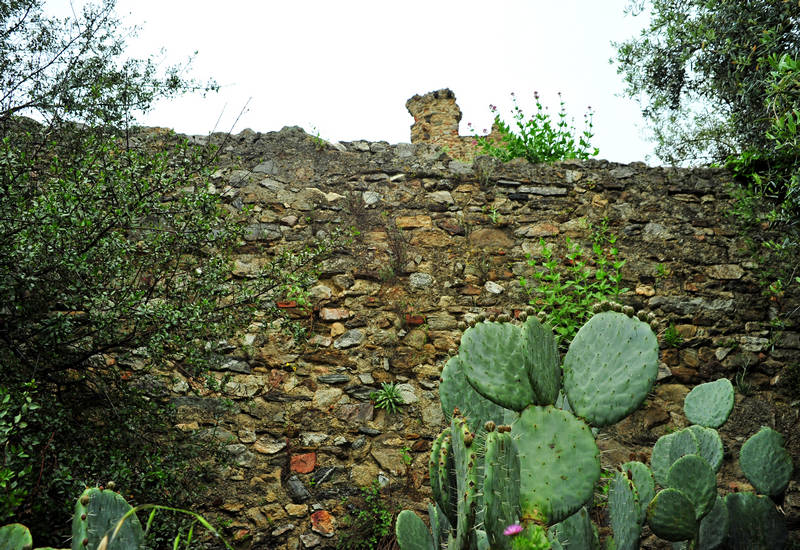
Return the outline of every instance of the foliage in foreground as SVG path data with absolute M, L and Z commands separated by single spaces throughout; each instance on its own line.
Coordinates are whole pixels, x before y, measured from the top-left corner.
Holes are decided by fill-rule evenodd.
M 196 83 L 183 77 L 184 66 L 161 70 L 154 59 L 123 59 L 126 33 L 114 15 L 115 0 L 88 5 L 75 17 L 61 22 L 45 15 L 44 0 L 20 0 L 0 7 L 0 197 L 0 444 L 4 450 L 0 470 L 0 524 L 13 516 L 55 545 L 62 543 L 73 495 L 84 486 L 115 478 L 137 502 L 167 502 L 184 508 L 213 476 L 205 443 L 179 433 L 166 388 L 151 369 L 176 369 L 199 384 L 210 361 L 220 360 L 219 345 L 260 310 L 265 320 L 276 314 L 271 302 L 305 287 L 313 278 L 313 268 L 328 251 L 331 240 L 292 252 L 263 251 L 270 260 L 261 273 L 242 281 L 232 278 L 232 258 L 244 235 L 244 213 L 223 206 L 207 180 L 217 154 L 213 148 L 197 149 L 166 135 L 173 148 L 154 152 L 131 125 L 137 114 L 148 110 L 154 101 L 199 88 Z
M 495 106 L 489 106 L 495 115 L 494 126 L 501 135 L 499 142 L 490 136 L 476 136 L 475 140 L 480 151 L 504 162 L 517 158 L 524 158 L 533 163 L 551 162 L 568 159 L 587 159 L 598 154 L 598 149 L 591 146 L 590 141 L 593 136 L 593 114 L 590 107 L 584 117 L 584 130 L 579 135 L 568 119 L 565 104 L 559 92 L 560 106 L 556 121 L 552 118 L 540 101 L 539 92 L 534 92 L 536 113 L 527 118 L 518 104 L 516 96 L 512 92 L 514 123 L 507 123 L 502 120 Z

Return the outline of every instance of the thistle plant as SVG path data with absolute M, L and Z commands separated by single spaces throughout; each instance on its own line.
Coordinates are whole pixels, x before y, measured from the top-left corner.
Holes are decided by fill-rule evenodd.
M 398 407 L 404 403 L 403 399 L 394 383 L 382 383 L 382 386 L 380 390 L 370 393 L 370 397 L 375 403 L 375 408 L 387 410 L 386 411 L 391 414 L 397 412 Z

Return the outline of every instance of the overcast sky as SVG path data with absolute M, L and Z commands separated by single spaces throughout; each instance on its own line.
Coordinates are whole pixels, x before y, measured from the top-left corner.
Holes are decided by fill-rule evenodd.
M 131 55 L 143 56 L 165 47 L 167 63 L 185 59 L 197 50 L 191 73 L 198 78 L 213 77 L 222 87 L 219 93 L 203 98 L 184 97 L 158 106 L 143 119 L 144 124 L 171 127 L 182 133 L 204 134 L 214 129 L 227 131 L 244 108 L 233 132 L 248 128 L 263 132 L 278 130 L 285 125 L 298 125 L 329 140 L 409 142 L 412 119 L 404 105 L 410 96 L 448 87 L 454 91 L 463 114 L 460 133 L 469 135 L 468 122 L 480 131 L 491 126 L 490 103 L 498 106 L 502 115 L 510 119 L 510 93 L 515 91 L 525 112 L 533 112 L 533 91 L 539 91 L 552 113 L 557 109 L 557 92 L 561 91 L 568 111 L 581 129 L 587 105 L 595 111 L 594 144 L 600 148 L 600 158 L 623 162 L 642 160 L 652 152 L 636 102 L 620 96 L 624 83 L 609 60 L 616 52 L 609 42 L 632 38 L 647 22 L 645 16 L 631 17 L 622 12 L 628 0 L 402 0 L 277 0 L 118 0 L 118 12 L 127 24 L 141 26 L 138 36 L 130 41 Z M 54 9 L 67 9 L 70 0 L 49 0 Z

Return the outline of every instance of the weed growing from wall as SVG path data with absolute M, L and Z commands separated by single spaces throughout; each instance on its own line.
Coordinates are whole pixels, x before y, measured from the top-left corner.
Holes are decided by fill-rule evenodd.
M 529 303 L 545 312 L 548 321 L 558 336 L 563 350 L 567 347 L 578 330 L 591 316 L 591 309 L 594 304 L 609 298 L 615 298 L 629 289 L 620 287 L 621 271 L 625 261 L 618 258 L 619 252 L 615 246 L 616 236 L 608 230 L 606 221 L 593 229 L 591 253 L 587 253 L 579 244 L 567 237 L 565 254 L 562 258 L 555 254 L 553 248 L 544 239 L 540 239 L 542 261 L 538 262 L 529 257 L 528 264 L 533 270 L 529 279 L 520 276 L 520 283 L 530 297 Z
M 345 502 L 348 511 L 341 521 L 342 530 L 337 545 L 337 550 L 372 550 L 379 547 L 381 540 L 388 535 L 392 527 L 393 519 L 393 513 L 381 497 L 379 484 L 375 481 L 372 486 L 363 488 L 361 497 Z
M 559 94 L 560 109 L 555 118 L 551 116 L 546 107 L 542 105 L 538 92 L 534 92 L 536 113 L 527 117 L 518 105 L 516 96 L 512 93 L 513 108 L 512 113 L 513 123 L 505 123 L 497 113 L 497 107 L 490 104 L 490 109 L 495 116 L 494 124 L 501 136 L 499 142 L 490 136 L 475 136 L 476 143 L 481 152 L 506 162 L 515 158 L 524 158 L 533 163 L 550 162 L 567 159 L 587 159 L 597 155 L 599 150 L 590 143 L 593 133 L 593 113 L 590 106 L 584 116 L 584 130 L 579 134 L 569 119 L 564 102 Z

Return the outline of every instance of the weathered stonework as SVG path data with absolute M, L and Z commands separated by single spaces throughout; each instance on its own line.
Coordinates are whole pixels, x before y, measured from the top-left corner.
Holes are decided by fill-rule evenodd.
M 311 311 L 285 308 L 313 332 L 302 346 L 276 324 L 254 323 L 229 337 L 230 351 L 214 374 L 226 382 L 219 392 L 210 392 L 197 381 L 172 372 L 170 385 L 184 430 L 225 439 L 233 464 L 220 471 L 215 491 L 221 506 L 207 511 L 232 521 L 229 537 L 252 540 L 254 548 L 334 547 L 345 509 L 340 499 L 377 480 L 391 488 L 389 497 L 400 506 L 423 510 L 430 491 L 426 478 L 429 444 L 445 423 L 437 395 L 439 373 L 449 351 L 458 347 L 460 321 L 469 321 L 480 313 L 513 313 L 525 307 L 529 299 L 518 278 L 530 272 L 527 256 L 538 257 L 541 238 L 563 259 L 567 237 L 590 249 L 591 227 L 606 219 L 624 264 L 622 302 L 654 312 L 665 325 L 673 324 L 683 340 L 678 347 L 662 346 L 661 380 L 641 410 L 604 434 L 600 441 L 606 468 L 629 459 L 631 454 L 647 456 L 657 437 L 676 426 L 686 425 L 681 402 L 692 385 L 724 376 L 751 384 L 755 392 L 738 396 L 732 419 L 721 431 L 729 456 L 736 456 L 744 439 L 764 423 L 782 432 L 796 464 L 800 464 L 797 403 L 788 376 L 800 361 L 800 333 L 794 324 L 778 335 L 771 322 L 800 304 L 796 294 L 769 300 L 760 295 L 759 272 L 733 222 L 727 217 L 732 201 L 726 186 L 732 175 L 721 169 L 652 168 L 640 163 L 625 165 L 596 160 L 534 165 L 519 160 L 503 164 L 487 157 L 461 162 L 469 142 L 457 135 L 460 112 L 450 91 L 412 97 L 407 106 L 415 117 L 411 144 L 352 142 L 320 146 L 298 127 L 264 135 L 247 130 L 235 136 L 192 137 L 193 142 L 222 144 L 221 166 L 211 181 L 234 213 L 251 204 L 247 242 L 236 264 L 237 276 L 250 276 L 276 249 L 302 243 L 332 227 L 355 226 L 362 234 L 352 247 L 321 265 Z M 404 404 L 394 416 L 374 407 L 369 396 L 384 382 L 398 383 Z M 800 522 L 800 491 L 797 472 L 783 504 L 795 536 Z M 721 491 L 744 480 L 729 458 Z M 234 407 L 219 414 L 219 399 L 233 399 Z M 146 132 L 143 139 L 166 139 Z

